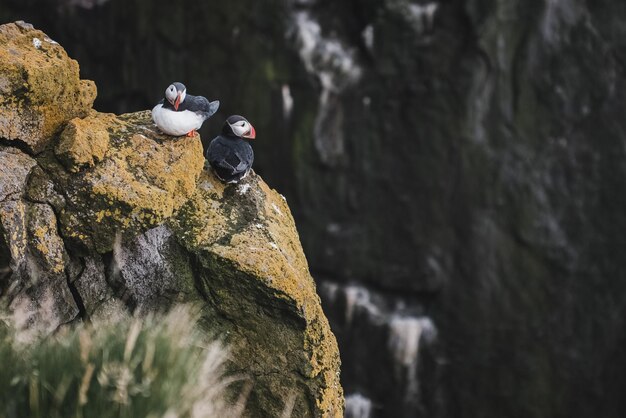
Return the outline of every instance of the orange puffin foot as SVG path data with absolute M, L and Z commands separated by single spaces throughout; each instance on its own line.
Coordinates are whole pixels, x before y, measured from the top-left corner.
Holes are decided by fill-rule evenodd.
M 189 132 L 185 135 L 188 137 L 192 137 L 196 135 L 197 134 L 196 130 L 193 130 Z

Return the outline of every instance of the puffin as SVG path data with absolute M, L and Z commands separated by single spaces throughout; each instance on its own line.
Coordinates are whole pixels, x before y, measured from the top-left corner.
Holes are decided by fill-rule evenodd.
M 250 144 L 246 139 L 251 140 L 256 138 L 256 133 L 255 129 L 247 119 L 239 115 L 232 115 L 224 122 L 221 135 L 214 138 L 209 145 L 207 150 L 205 156 L 218 178 L 225 183 L 237 183 L 242 179 L 246 177 L 252 166 L 254 158 L 253 150 Z
M 202 126 L 203 122 L 217 112 L 220 102 L 216 100 L 211 102 L 202 96 L 193 96 L 187 94 L 185 85 L 179 82 L 174 82 L 165 89 L 165 98 L 160 101 L 152 110 L 152 119 L 157 126 L 163 133 L 174 136 L 183 136 L 181 135 L 193 136 L 196 130 Z

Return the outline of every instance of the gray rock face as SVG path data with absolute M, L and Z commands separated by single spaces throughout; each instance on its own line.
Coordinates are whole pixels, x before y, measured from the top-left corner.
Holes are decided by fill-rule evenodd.
M 177 243 L 168 227 L 163 225 L 148 231 L 126 244 L 121 243 L 121 237 L 113 251 L 112 270 L 116 283 L 123 289 L 126 302 L 132 306 L 146 312 L 157 311 L 171 305 L 173 301 L 184 302 L 190 302 L 198 297 L 194 286 L 193 275 L 188 256 Z
M 34 159 L 18 150 L 7 148 L 0 148 L 0 252 L 0 295 L 6 293 L 18 295 L 11 302 L 11 309 L 19 312 L 24 322 L 41 324 L 47 331 L 54 331 L 59 325 L 72 321 L 79 312 L 67 284 L 64 263 L 67 256 L 63 242 L 58 236 L 56 215 L 50 206 L 44 203 L 37 203 L 27 199 L 26 192 L 30 172 L 37 163 Z
M 230 97 L 223 104 L 224 113 L 244 113 L 258 127 L 259 137 L 255 147 L 259 172 L 286 195 L 294 209 L 312 270 L 325 284 L 324 297 L 343 350 L 345 384 L 351 411 L 371 411 L 371 416 L 618 417 L 626 407 L 624 396 L 626 282 L 622 278 L 626 201 L 621 197 L 626 185 L 625 153 L 626 8 L 617 2 L 488 0 L 440 1 L 369 0 L 358 3 L 315 1 L 230 2 L 220 5 L 164 6 L 162 21 L 142 12 L 147 2 L 111 0 L 95 13 L 50 15 L 51 30 L 69 46 L 73 37 L 82 40 L 71 47 L 86 72 L 101 85 L 100 107 L 123 112 L 132 107 L 148 107 L 166 83 L 179 76 L 179 63 L 191 57 L 203 72 L 186 74 L 187 84 L 216 97 Z M 430 319 L 438 334 L 429 347 L 415 325 L 408 327 L 419 344 L 417 359 L 396 362 L 389 344 L 396 318 Z M 417 361 L 418 401 L 388 397 L 388 393 L 404 393 L 412 363 Z M 138 24 L 124 26 L 128 40 L 123 49 L 113 41 L 111 21 L 122 17 Z M 172 15 L 182 23 L 180 31 L 170 32 Z M 120 50 L 127 67 L 117 69 Z M 377 369 L 376 377 L 363 368 Z

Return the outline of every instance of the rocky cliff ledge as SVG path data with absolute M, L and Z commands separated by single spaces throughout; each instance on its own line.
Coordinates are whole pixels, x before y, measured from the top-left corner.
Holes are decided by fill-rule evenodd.
M 29 313 L 26 322 L 53 330 L 77 320 L 104 321 L 135 313 L 164 310 L 178 302 L 201 303 L 206 331 L 224 339 L 232 348 L 232 369 L 252 383 L 246 414 L 253 416 L 280 416 L 286 405 L 295 402 L 292 417 L 341 417 L 343 410 L 343 395 L 339 380 L 339 357 L 336 341 L 323 314 L 288 205 L 283 198 L 254 174 L 242 184 L 225 186 L 204 168 L 200 137 L 171 138 L 157 133 L 147 112 L 122 115 L 103 114 L 90 109 L 96 94 L 94 83 L 80 79 L 78 64 L 69 58 L 61 46 L 29 25 L 20 22 L 0 26 L 0 292 L 8 299 L 10 309 Z

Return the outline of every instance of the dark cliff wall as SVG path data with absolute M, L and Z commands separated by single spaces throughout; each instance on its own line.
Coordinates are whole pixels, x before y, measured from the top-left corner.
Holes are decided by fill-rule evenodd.
M 626 6 L 617 2 L 570 0 L 479 0 L 430 2 L 401 0 L 228 2 L 104 1 L 5 1 L 0 8 L 0 19 L 26 18 L 56 37 L 82 65 L 82 74 L 100 85 L 97 108 L 119 112 L 151 107 L 170 80 L 183 79 L 191 90 L 223 100 L 221 112 L 202 133 L 215 132 L 221 116 L 241 112 L 258 126 L 257 167 L 270 184 L 285 193 L 294 211 L 310 265 L 319 282 L 342 352 L 344 385 L 348 396 L 348 411 L 372 409 L 374 416 L 514 417 L 617 417 L 626 407 L 622 392 L 626 385 L 625 318 L 626 180 L 626 83 Z

